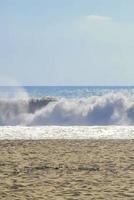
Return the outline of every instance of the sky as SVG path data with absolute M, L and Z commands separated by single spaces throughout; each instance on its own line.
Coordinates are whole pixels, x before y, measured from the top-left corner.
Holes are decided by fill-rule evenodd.
M 0 85 L 14 85 L 18 84 L 25 85 L 103 85 L 134 85 L 134 4 L 134 0 L 50 0 L 1 0 L 0 3 Z

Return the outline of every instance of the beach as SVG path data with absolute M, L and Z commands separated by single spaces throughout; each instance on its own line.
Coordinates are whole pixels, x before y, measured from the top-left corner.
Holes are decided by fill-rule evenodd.
M 5 200 L 35 200 L 39 199 L 54 200 L 60 200 L 64 199 L 69 200 L 74 200 L 78 199 L 83 200 L 102 200 L 100 199 L 109 200 L 123 200 L 134 200 L 134 140 L 116 140 L 118 139 L 110 140 L 71 140 L 63 139 L 59 140 L 49 139 L 44 140 L 0 140 L 0 199 Z

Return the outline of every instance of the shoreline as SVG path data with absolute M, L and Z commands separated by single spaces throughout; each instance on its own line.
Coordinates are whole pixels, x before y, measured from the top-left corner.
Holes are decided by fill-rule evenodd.
M 13 140 L 23 139 L 30 140 L 50 139 L 74 139 L 72 140 L 81 139 L 79 140 L 86 139 L 106 139 L 104 140 L 113 139 L 123 139 L 121 140 L 130 139 L 134 139 L 134 126 L 116 126 L 112 125 L 110 126 L 0 126 L 0 140 L 6 140 L 4 139 Z

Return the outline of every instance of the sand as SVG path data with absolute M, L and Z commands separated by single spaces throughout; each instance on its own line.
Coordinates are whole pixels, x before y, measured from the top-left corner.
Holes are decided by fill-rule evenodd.
M 88 200 L 119 200 L 134 200 L 134 140 L 51 140 L 29 141 L 1 141 L 0 142 L 0 199 L 5 200 L 35 200 L 39 199 L 54 200 Z

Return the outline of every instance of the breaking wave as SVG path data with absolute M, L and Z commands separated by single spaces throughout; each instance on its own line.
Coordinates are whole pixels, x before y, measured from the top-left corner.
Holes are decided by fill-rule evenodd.
M 39 98 L 14 99 L 0 99 L 0 126 L 9 125 L 24 125 L 28 126 L 45 125 L 134 125 L 134 99 L 132 95 L 128 95 L 121 93 L 109 93 L 101 96 L 94 96 L 84 99 L 65 99 L 61 98 L 59 99 L 49 97 Z

